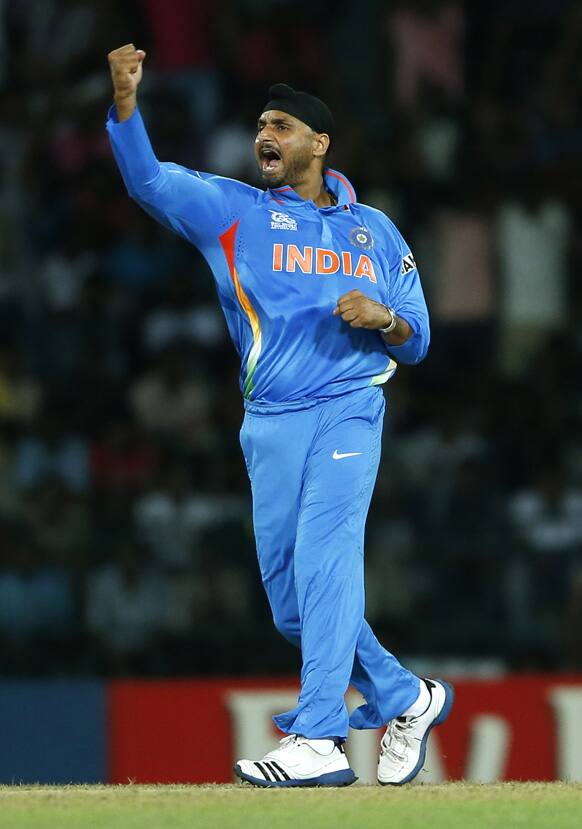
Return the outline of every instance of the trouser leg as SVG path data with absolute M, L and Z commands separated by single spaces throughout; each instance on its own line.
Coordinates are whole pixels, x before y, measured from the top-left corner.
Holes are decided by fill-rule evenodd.
M 364 620 L 363 547 L 365 522 L 376 477 L 380 451 L 384 399 L 378 393 L 370 392 L 339 399 L 327 405 L 306 465 L 295 549 L 295 582 L 300 623 L 303 663 L 301 692 L 298 705 L 293 711 L 274 717 L 281 730 L 311 737 L 347 736 L 348 718 L 343 697 L 351 680 L 365 694 L 369 705 L 353 718 L 355 727 L 373 727 L 379 717 L 391 718 L 405 710 L 418 695 L 418 680 L 381 647 Z M 359 453 L 337 459 L 334 454 Z
M 360 692 L 367 702 L 352 712 L 349 722 L 351 728 L 360 729 L 380 727 L 401 714 L 417 699 L 420 688 L 418 677 L 401 665 L 394 655 L 387 651 L 378 641 L 368 623 L 364 620 L 359 634 L 350 681 Z
M 381 398 L 373 394 L 363 397 L 364 412 L 355 411 L 353 397 L 326 405 L 328 415 L 312 410 L 290 416 L 246 417 L 241 439 L 252 484 L 255 531 L 261 573 L 277 629 L 292 643 L 303 646 L 302 691 L 297 709 L 274 718 L 281 730 L 313 736 L 347 736 L 347 715 L 342 698 L 350 681 L 363 695 L 368 703 L 351 714 L 350 725 L 359 729 L 379 726 L 401 713 L 418 697 L 418 678 L 402 667 L 380 644 L 363 618 L 363 542 L 364 526 L 377 471 L 383 409 Z M 334 450 L 344 451 L 347 441 L 361 441 L 362 455 L 333 461 Z M 360 463 L 354 469 L 347 466 L 349 461 Z
M 302 477 L 309 444 L 309 434 L 313 427 L 313 412 L 309 410 L 290 414 L 258 415 L 246 414 L 241 433 L 241 444 L 251 483 L 253 502 L 253 522 L 259 567 L 276 628 L 296 646 L 300 646 L 300 631 L 295 587 L 294 554 L 302 486 Z

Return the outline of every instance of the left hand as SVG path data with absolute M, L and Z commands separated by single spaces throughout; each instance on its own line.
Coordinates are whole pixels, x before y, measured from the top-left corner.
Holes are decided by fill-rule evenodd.
M 339 316 L 352 327 L 356 328 L 377 329 L 388 327 L 391 321 L 391 316 L 386 307 L 380 303 L 371 299 L 358 290 L 352 290 L 340 297 L 332 315 Z

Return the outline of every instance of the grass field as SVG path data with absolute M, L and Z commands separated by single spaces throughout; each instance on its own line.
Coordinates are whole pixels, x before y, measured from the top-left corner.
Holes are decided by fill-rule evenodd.
M 399 827 L 410 829 L 510 829 L 517 826 L 532 829 L 578 829 L 582 828 L 582 784 L 538 783 L 479 785 L 451 783 L 398 788 L 356 785 L 346 789 L 260 790 L 241 785 L 187 786 L 0 786 L 0 828 L 7 829 L 149 829 L 229 829 L 233 827 L 267 827 L 271 829 L 369 829 Z

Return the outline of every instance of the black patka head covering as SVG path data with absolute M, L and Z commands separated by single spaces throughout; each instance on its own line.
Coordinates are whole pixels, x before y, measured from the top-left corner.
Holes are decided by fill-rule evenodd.
M 332 114 L 327 105 L 317 97 L 302 91 L 297 91 L 285 83 L 278 83 L 269 88 L 269 101 L 263 108 L 262 112 L 270 110 L 278 110 L 294 116 L 306 124 L 318 133 L 326 133 L 332 139 L 334 131 L 334 122 Z

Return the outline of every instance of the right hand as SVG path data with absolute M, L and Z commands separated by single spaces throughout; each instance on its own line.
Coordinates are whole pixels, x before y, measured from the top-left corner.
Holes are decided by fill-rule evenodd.
M 133 44 L 128 44 L 109 52 L 108 57 L 114 89 L 114 99 L 118 101 L 134 97 L 143 75 L 142 64 L 146 54 L 143 50 L 137 50 Z

